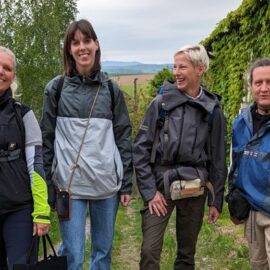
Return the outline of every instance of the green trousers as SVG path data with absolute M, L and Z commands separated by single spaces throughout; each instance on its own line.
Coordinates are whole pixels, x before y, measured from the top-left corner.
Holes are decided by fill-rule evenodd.
M 179 200 L 175 201 L 167 200 L 168 205 L 167 208 L 167 215 L 158 217 L 155 213 L 151 215 L 148 206 L 141 210 L 142 222 L 142 228 L 143 240 L 141 250 L 140 270 L 160 270 L 160 257 L 162 249 L 164 233 L 173 210 L 176 208 L 176 227 L 177 249 L 176 258 L 174 264 L 174 270 L 191 270 L 195 269 L 195 264 L 194 257 L 196 249 L 196 244 L 199 232 L 201 228 L 203 220 L 205 200 L 206 196 L 204 195 L 198 197 Z

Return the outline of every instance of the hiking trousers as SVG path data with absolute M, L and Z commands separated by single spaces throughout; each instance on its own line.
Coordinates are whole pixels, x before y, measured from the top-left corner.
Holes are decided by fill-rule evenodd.
M 249 217 L 245 225 L 245 235 L 248 241 L 249 247 L 250 259 L 251 265 L 253 270 L 270 270 L 270 217 L 265 215 L 258 211 L 250 211 Z
M 174 264 L 174 270 L 195 270 L 195 262 L 194 257 L 196 249 L 197 238 L 202 225 L 204 213 L 204 209 L 206 194 L 198 197 L 179 200 L 175 201 L 167 200 L 168 205 L 167 208 L 167 215 L 158 217 L 155 213 L 151 215 L 148 206 L 141 210 L 142 222 L 142 228 L 143 240 L 141 250 L 140 270 L 160 270 L 160 257 L 162 249 L 165 230 L 174 208 L 176 208 L 176 226 L 177 248 L 177 255 Z
M 0 270 L 13 269 L 13 264 L 26 263 L 27 255 L 32 242 L 33 228 L 32 216 L 31 215 L 32 211 L 32 207 L 5 214 L 0 216 Z

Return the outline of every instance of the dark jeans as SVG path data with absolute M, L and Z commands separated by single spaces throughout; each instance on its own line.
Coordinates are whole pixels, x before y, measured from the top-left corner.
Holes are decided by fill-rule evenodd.
M 26 258 L 32 241 L 33 225 L 32 218 L 31 214 L 32 210 L 31 208 L 21 210 L 6 214 L 0 216 L 0 270 L 13 268 L 13 264 L 18 263 L 26 263 Z M 8 265 L 9 268 L 7 268 L 7 263 Z
M 140 270 L 159 270 L 160 256 L 162 250 L 164 233 L 170 217 L 175 206 L 176 208 L 176 224 L 177 246 L 177 256 L 174 265 L 174 270 L 193 270 L 195 267 L 194 254 L 195 256 L 197 238 L 202 225 L 204 212 L 205 199 L 205 195 L 194 198 L 188 198 L 175 201 L 167 200 L 168 206 L 167 208 L 168 212 L 165 217 L 152 214 L 151 216 L 149 209 L 146 208 L 141 211 L 142 219 L 142 226 L 143 240 L 141 250 Z

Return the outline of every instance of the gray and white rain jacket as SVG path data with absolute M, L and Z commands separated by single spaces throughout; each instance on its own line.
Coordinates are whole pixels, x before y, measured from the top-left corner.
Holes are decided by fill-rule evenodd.
M 99 86 L 101 86 L 92 114 L 80 155 L 77 166 L 74 173 L 70 190 L 72 199 L 104 199 L 112 196 L 120 190 L 120 194 L 130 194 L 132 185 L 131 180 L 132 175 L 131 130 L 131 126 L 123 94 L 116 84 L 113 82 L 114 98 L 114 112 L 112 112 L 112 105 L 111 95 L 108 86 L 108 82 L 109 78 L 102 72 L 97 72 L 93 77 L 85 77 L 77 75 L 71 77 L 65 76 L 60 98 L 57 105 L 56 91 L 60 76 L 56 77 L 48 83 L 45 89 L 45 93 L 41 125 L 43 140 L 44 161 L 46 176 L 49 185 L 53 182 L 61 189 L 67 189 L 70 174 L 76 160 L 89 115 L 90 109 Z

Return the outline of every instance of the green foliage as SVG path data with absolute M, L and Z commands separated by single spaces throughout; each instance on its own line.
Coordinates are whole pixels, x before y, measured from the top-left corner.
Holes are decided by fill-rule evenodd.
M 144 85 L 138 85 L 137 96 L 135 96 L 134 90 L 134 86 L 130 85 L 126 85 L 122 86 L 123 90 L 127 93 L 125 97 L 129 111 L 130 118 L 132 123 L 133 131 L 133 139 L 138 131 L 139 126 L 144 115 L 152 99 L 157 95 L 157 91 L 160 87 L 163 84 L 164 80 L 173 80 L 173 76 L 172 71 L 167 68 L 165 68 L 159 72 L 150 80 L 148 84 Z
M 244 0 L 238 9 L 228 14 L 226 18 L 221 21 L 216 28 L 203 43 L 207 49 L 213 53 L 214 57 L 210 63 L 210 68 L 205 79 L 208 87 L 213 91 L 219 93 L 222 97 L 222 101 L 229 124 L 229 135 L 231 128 L 231 124 L 234 118 L 238 113 L 243 98 L 246 94 L 245 85 L 243 78 L 250 62 L 257 58 L 261 57 L 270 56 L 270 7 L 269 0 Z
M 77 11 L 76 6 L 76 1 L 56 0 L 42 0 L 38 1 L 28 0 L 0 0 L 0 16 L 1 20 L 0 25 L 0 44 L 10 48 L 15 54 L 17 58 L 17 76 L 19 84 L 19 90 L 22 95 L 22 101 L 32 107 L 39 116 L 41 110 L 43 91 L 46 84 L 53 77 L 61 72 L 62 66 L 61 48 L 65 31 L 68 25 L 74 18 Z
M 207 223 L 207 209 L 206 211 L 203 225 L 198 239 L 195 259 L 197 270 L 215 269 L 250 270 L 248 255 L 248 249 L 247 244 L 243 238 L 243 227 L 233 225 L 229 218 L 228 210 L 225 208 L 223 213 L 218 221 L 215 225 Z M 140 210 L 143 206 L 142 200 L 138 198 L 133 198 L 129 207 L 125 208 L 120 206 L 118 211 L 115 229 L 115 234 L 113 246 L 112 265 L 112 270 L 130 270 L 139 269 L 140 249 L 142 240 L 141 219 Z M 174 210 L 168 224 L 164 237 L 164 241 L 161 256 L 160 269 L 172 269 L 177 250 L 176 243 L 175 221 L 176 215 Z M 88 260 L 90 256 L 91 248 L 90 241 L 86 241 L 86 252 L 85 261 L 83 269 L 89 269 Z
M 165 68 L 156 74 L 152 80 L 150 80 L 149 85 L 149 93 L 151 97 L 155 97 L 157 93 L 157 91 L 160 87 L 163 84 L 164 80 L 173 80 L 173 75 L 170 69 L 166 68 Z
M 126 101 L 132 125 L 132 130 L 133 132 L 132 137 L 134 138 L 138 131 L 139 127 L 139 126 L 147 108 L 152 99 L 152 98 L 148 93 L 148 85 L 140 85 L 137 92 L 137 97 L 133 97 L 133 95 L 130 95 L 131 91 L 131 86 L 129 87 L 123 87 L 123 91 L 127 90 L 127 92 L 125 92 L 125 101 Z

